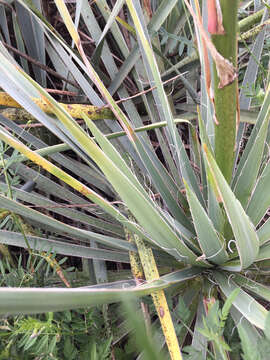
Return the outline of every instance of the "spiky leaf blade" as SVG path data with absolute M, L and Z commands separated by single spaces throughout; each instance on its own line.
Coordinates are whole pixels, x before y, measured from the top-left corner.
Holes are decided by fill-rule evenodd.
M 203 146 L 208 165 L 209 165 L 208 170 L 212 176 L 213 180 L 212 186 L 214 186 L 215 193 L 219 193 L 220 200 L 223 204 L 235 238 L 235 241 L 241 264 L 241 269 L 247 268 L 249 266 L 253 263 L 257 256 L 259 251 L 259 241 L 254 226 L 248 217 L 240 203 L 236 198 L 226 180 L 217 165 L 215 160 L 205 144 Z

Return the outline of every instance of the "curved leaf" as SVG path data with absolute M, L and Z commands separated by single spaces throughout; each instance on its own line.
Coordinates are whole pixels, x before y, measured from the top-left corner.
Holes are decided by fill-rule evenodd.
M 214 192 L 219 194 L 220 198 L 224 205 L 228 219 L 231 225 L 235 238 L 236 245 L 239 255 L 242 269 L 246 268 L 253 263 L 256 258 L 259 251 L 259 241 L 254 226 L 251 222 L 240 203 L 236 198 L 217 165 L 211 153 L 204 143 L 204 148 L 205 154 L 209 168 L 207 169 L 213 178 L 214 182 L 210 185 L 214 187 Z
M 239 294 L 233 302 L 233 304 L 242 315 L 249 321 L 254 325 L 263 330 L 268 311 L 252 297 L 248 294 L 242 290 L 240 290 Z M 219 272 L 214 272 L 214 277 L 217 282 L 221 288 L 222 292 L 228 297 L 237 287 L 233 280 L 223 273 Z

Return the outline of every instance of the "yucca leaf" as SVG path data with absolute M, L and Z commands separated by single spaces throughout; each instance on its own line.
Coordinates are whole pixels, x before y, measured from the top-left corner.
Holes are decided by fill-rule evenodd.
M 202 256 L 210 262 L 212 262 L 215 264 L 222 264 L 228 260 L 228 255 L 225 248 L 226 246 L 225 240 L 218 234 L 213 225 L 207 214 L 201 205 L 195 194 L 184 180 L 184 185 L 185 183 L 187 197 L 190 207 L 190 209 L 196 231 L 198 241 L 202 250 L 203 254 Z
M 47 227 L 51 228 L 58 233 L 66 233 L 72 236 L 79 238 L 84 241 L 88 243 L 92 240 L 94 240 L 115 248 L 127 250 L 135 250 L 134 246 L 127 242 L 123 240 L 106 236 L 96 233 L 92 232 L 82 229 L 73 227 L 57 220 L 19 203 L 0 194 L 1 206 L 15 213 L 40 223 L 40 226 L 46 229 Z
M 145 143 L 143 147 L 139 141 L 135 141 L 136 146 L 154 184 L 164 200 L 169 209 L 177 220 L 184 226 L 185 226 L 190 230 L 192 230 L 192 226 L 177 201 L 178 197 L 182 200 L 180 189 L 178 189 L 176 185 L 163 167 L 156 159 L 155 154 L 152 154 L 149 148 L 147 152 L 147 146 Z M 125 163 L 121 156 L 94 124 L 87 116 L 83 114 L 85 121 L 101 147 L 106 154 L 114 163 L 129 179 L 144 195 L 147 199 L 149 195 L 146 193 Z M 170 192 L 168 188 L 168 184 L 175 187 Z
M 270 243 L 268 243 L 260 247 L 260 249 L 255 261 L 256 261 L 256 262 L 270 259 Z
M 70 69 L 75 78 L 79 83 L 81 87 L 90 100 L 93 105 L 100 106 L 104 105 L 103 101 L 99 97 L 90 84 L 81 74 L 79 67 L 86 71 L 86 68 L 84 64 L 78 56 L 64 41 L 60 35 L 56 31 L 53 27 L 35 7 L 30 1 L 26 4 L 23 0 L 18 0 L 19 3 L 28 10 L 36 20 L 40 23 L 44 30 L 48 39 L 55 48 L 64 62 L 66 66 Z M 78 67 L 73 63 L 72 59 L 74 60 Z M 76 33 L 76 28 L 74 25 L 74 30 Z M 62 6 L 65 6 L 63 2 Z
M 42 27 L 36 20 L 20 3 L 16 2 L 15 4 L 16 8 L 16 15 L 23 38 L 28 51 L 28 55 L 37 60 L 41 63 L 45 65 L 46 60 L 45 57 L 45 49 L 44 32 Z M 33 70 L 35 74 L 36 79 L 42 86 L 46 87 L 46 74 L 44 70 L 40 69 L 40 67 L 33 65 Z M 40 1 L 36 1 L 36 5 L 41 11 L 41 5 Z
M 257 182 L 250 199 L 247 209 L 247 213 L 256 226 L 263 217 L 268 209 L 270 205 L 270 195 L 268 190 L 270 181 L 270 162 L 268 162 L 263 171 Z
M 260 244 L 262 245 L 268 241 L 269 239 L 270 241 L 270 221 L 269 219 L 257 230 L 257 234 L 259 239 Z
M 214 192 L 215 187 L 209 184 L 214 181 L 210 171 L 205 170 L 206 174 L 205 175 L 206 180 L 205 181 L 205 187 L 207 188 L 208 208 L 208 215 L 212 222 L 215 228 L 219 233 L 223 233 L 224 229 L 225 219 L 218 201 L 218 194 Z M 208 149 L 213 153 L 211 144 L 206 127 L 203 121 L 200 110 L 198 113 L 198 118 L 200 134 L 201 142 L 206 144 Z M 207 169 L 208 167 L 207 161 L 203 152 L 202 151 L 203 161 L 202 167 L 204 164 L 204 169 Z
M 43 251 L 56 253 L 62 255 L 91 259 L 104 260 L 116 262 L 120 262 L 129 263 L 129 257 L 127 252 L 104 249 L 100 249 L 81 245 L 72 244 L 65 241 L 57 241 L 41 237 L 29 235 L 26 235 L 28 243 L 33 251 Z M 23 234 L 9 231 L 0 230 L 0 239 L 2 244 L 10 245 L 18 247 L 28 249 Z
M 270 340 L 270 314 L 269 312 L 265 322 L 264 333 L 267 339 Z
M 126 203 L 129 208 L 140 224 L 143 226 L 154 242 L 179 259 L 188 258 L 190 262 L 195 262 L 196 257 L 193 252 L 188 249 L 185 244 L 180 241 L 178 237 L 161 216 L 156 209 L 153 201 L 145 197 L 139 189 L 141 185 L 134 186 L 130 181 L 119 169 L 101 150 L 95 143 L 79 126 L 59 104 L 53 99 L 41 88 L 29 78 L 33 85 L 38 88 L 40 92 L 48 101 L 59 119 L 69 131 L 72 135 L 73 142 L 76 141 L 83 150 L 85 155 L 91 157 L 97 164 L 112 184 L 121 197 Z M 30 155 L 29 150 L 17 142 L 17 146 L 26 151 Z M 49 163 L 43 159 L 42 164 Z M 36 159 L 41 157 L 35 155 Z M 132 137 L 134 133 L 132 129 Z M 76 181 L 72 178 L 72 182 Z M 15 141 L 12 145 L 15 146 Z M 50 164 L 49 169 L 52 168 Z
M 119 27 L 117 22 L 112 22 L 110 27 L 110 31 L 115 39 L 119 48 L 121 51 L 124 58 L 126 58 L 130 52 L 122 32 Z M 89 15 L 89 11 L 92 11 L 91 7 L 87 0 L 83 0 L 83 9 L 82 16 L 88 29 L 90 33 L 93 33 L 93 27 L 97 27 L 96 26 L 95 22 L 94 25 L 89 18 L 87 20 L 87 15 Z M 105 0 L 99 0 L 96 4 L 103 16 L 107 23 L 112 13 L 110 9 L 110 7 L 107 1 Z M 98 42 L 100 40 L 102 32 L 101 30 L 98 39 L 94 39 Z M 92 31 L 89 30 L 92 29 Z
M 259 297 L 268 301 L 270 301 L 270 291 L 269 287 L 266 286 L 244 276 L 239 274 L 235 274 L 233 277 L 233 281 L 238 285 L 245 288 L 246 289 L 250 292 L 255 294 L 259 296 Z
M 240 260 L 236 259 L 238 260 L 233 260 L 229 261 L 226 263 L 220 266 L 220 268 L 233 273 L 236 272 L 240 272 L 242 269 Z
M 36 98 L 40 98 L 39 94 L 31 83 L 25 79 L 27 75 L 21 71 L 12 64 L 0 53 L 0 83 L 3 88 L 19 103 L 27 110 L 33 115 L 39 119 L 39 121 L 43 122 L 49 130 L 61 139 L 68 144 L 83 157 L 87 160 L 84 155 L 80 148 L 77 147 L 74 143 L 71 136 L 61 129 L 60 122 L 56 122 L 55 120 L 44 113 L 35 103 L 31 98 L 29 94 L 30 94 Z
M 122 301 L 123 299 L 131 297 L 139 297 L 147 295 L 158 290 L 164 289 L 173 284 L 179 283 L 195 277 L 200 274 L 201 269 L 195 268 L 187 268 L 159 278 L 159 280 L 150 282 L 139 286 L 126 286 L 122 283 L 118 288 L 113 287 L 113 283 L 108 285 L 104 284 L 86 288 L 73 288 L 73 289 L 59 288 L 0 288 L 0 314 L 24 314 L 39 313 L 51 311 L 60 311 L 85 307 Z
M 105 221 L 95 216 L 91 216 L 90 215 L 80 211 L 78 211 L 68 207 L 62 206 L 55 202 L 39 195 L 39 194 L 31 192 L 31 193 L 18 189 L 14 187 L 11 187 L 12 194 L 16 200 L 24 201 L 38 208 L 45 208 L 50 210 L 50 212 L 63 215 L 68 219 L 72 220 L 76 219 L 76 223 L 80 223 L 86 225 L 92 229 L 94 228 L 102 233 L 107 232 L 121 237 L 122 239 L 124 236 L 123 229 L 120 224 L 118 225 L 114 223 Z M 0 182 L 0 191 L 7 193 L 9 187 L 4 183 Z M 93 215 L 96 213 L 93 211 Z
M 249 59 L 242 84 L 242 87 L 240 92 L 239 105 L 240 109 L 244 111 L 249 110 L 252 101 L 252 97 L 249 97 L 247 93 L 247 89 L 249 89 L 251 85 L 255 83 L 257 76 L 261 58 L 263 51 L 265 36 L 266 32 L 264 28 L 257 37 L 253 41 L 252 45 L 250 49 L 250 55 Z M 236 159 L 238 159 L 239 152 L 241 147 L 241 141 L 244 134 L 245 128 L 244 124 L 240 123 L 237 135 L 236 143 L 237 147 L 236 154 Z M 241 164 L 238 164 L 238 167 L 236 175 L 233 180 L 236 181 L 237 179 L 237 172 L 239 175 L 241 168 Z M 263 18 L 262 23 L 268 16 L 266 8 L 263 12 Z M 258 10 L 257 3 L 255 3 L 254 11 Z M 256 116 L 253 121 L 255 123 L 258 117 Z M 241 26 L 241 20 L 238 25 Z M 252 116 L 256 115 L 251 113 Z M 248 18 L 242 19 L 244 20 Z
M 78 84 L 93 105 L 98 106 L 104 106 L 104 102 L 101 100 L 100 96 L 96 93 L 91 85 L 88 80 L 82 73 L 81 68 L 82 68 L 84 72 L 84 65 L 78 57 L 67 47 L 57 38 L 52 33 L 48 32 L 47 37 L 48 41 L 47 46 L 48 49 L 56 52 L 61 60 L 61 67 L 67 69 L 71 73 Z
M 132 172 L 124 160 L 115 148 L 110 142 L 93 123 L 87 116 L 86 114 L 82 113 L 82 116 L 88 127 L 91 132 L 95 138 L 96 141 L 104 152 L 110 159 L 118 168 L 147 199 L 148 195 L 137 179 Z
M 117 0 L 114 6 L 110 15 L 106 21 L 106 24 L 104 28 L 101 36 L 97 45 L 97 47 L 95 51 L 98 51 L 98 47 L 101 43 L 106 35 L 111 26 L 124 4 L 125 0 Z
M 36 153 L 32 151 L 26 146 L 21 143 L 9 135 L 0 127 L 0 139 L 9 144 L 14 148 L 19 150 L 19 151 L 51 173 L 65 182 L 88 198 L 92 201 L 100 206 L 108 213 L 114 217 L 120 222 L 122 222 L 125 226 L 129 227 L 131 231 L 137 233 L 145 238 L 148 238 L 148 235 L 141 232 L 140 228 L 136 224 L 129 221 L 117 208 L 113 206 L 106 200 L 89 188 L 56 166 Z
M 61 202 L 71 204 L 81 204 L 83 208 L 90 205 L 88 198 L 82 197 L 67 187 L 62 186 L 58 183 L 41 174 L 38 168 L 36 171 L 31 168 L 24 165 L 15 163 L 13 164 L 11 160 L 6 164 L 11 170 L 20 172 L 20 177 L 26 182 L 30 180 L 34 179 L 35 181 L 36 188 L 43 192 L 49 196 L 55 196 L 56 193 Z M 119 224 L 120 223 L 116 220 L 107 212 L 106 216 L 102 215 L 99 217 L 108 219 L 111 221 Z M 91 208 L 91 214 L 96 215 L 96 213 L 100 211 L 99 205 L 96 205 Z M 113 206 L 108 201 L 106 205 Z M 76 169 L 80 169 L 79 165 Z M 120 213 L 117 215 L 121 217 Z M 114 207 L 112 210 L 114 211 Z
M 149 198 L 148 202 L 143 195 L 113 163 L 91 139 L 76 125 L 72 122 L 69 122 L 65 112 L 61 112 L 61 107 L 56 105 L 59 117 L 63 119 L 67 126 L 71 126 L 75 138 L 78 135 L 84 145 L 84 148 L 98 164 L 139 222 L 147 232 L 143 237 L 151 236 L 151 241 L 158 245 L 179 260 L 185 259 L 192 263 L 196 264 L 196 255 L 181 241 L 177 235 L 160 214 L 155 207 L 154 203 Z M 126 218 L 118 211 L 101 197 L 94 194 L 94 192 L 58 168 L 30 150 L 25 146 L 9 136 L 0 131 L 0 138 L 8 143 L 30 158 L 38 163 L 49 171 L 54 173 L 63 180 L 76 188 L 91 198 L 100 205 L 104 206 L 111 214 L 114 213 L 119 221 L 123 220 L 129 226 L 137 228 L 136 225 L 126 221 Z M 204 262 L 199 262 L 204 266 Z
M 263 125 L 264 123 L 269 121 L 270 111 L 270 85 L 268 85 L 263 104 L 262 105 L 255 124 L 252 130 L 252 132 L 245 147 L 244 151 L 237 166 L 237 169 L 234 176 L 232 184 L 233 186 L 234 187 L 239 178 L 240 174 L 241 174 L 246 163 L 254 143 L 255 143 L 259 133 L 260 129 Z M 261 134 L 262 137 L 265 134 Z M 259 140 L 256 141 L 260 141 L 260 138 Z
M 245 209 L 253 190 L 254 184 L 255 184 L 260 167 L 265 145 L 265 141 L 267 136 L 267 131 L 270 119 L 270 84 L 267 93 L 269 94 L 265 96 L 265 100 L 266 104 L 263 105 L 263 107 L 268 106 L 268 110 L 266 112 L 259 129 L 256 137 L 253 137 L 253 142 L 249 148 L 249 151 L 244 164 L 242 165 L 241 172 L 237 178 L 234 189 L 234 193 Z
M 145 26 L 141 20 L 141 16 L 142 12 L 139 6 L 135 6 L 131 1 L 127 0 L 127 4 L 137 31 L 143 53 L 144 53 L 145 65 L 147 71 L 150 84 L 154 83 L 157 89 L 153 94 L 160 113 L 164 119 L 166 119 L 168 126 L 169 141 L 173 150 L 176 154 L 177 158 L 177 164 L 181 170 L 181 174 L 192 188 L 203 205 L 203 199 L 195 176 L 184 148 L 184 145 L 179 135 L 174 122 L 168 99 L 163 87 L 160 74 L 158 67 Z
M 223 202 L 228 219 L 235 237 L 235 241 L 240 259 L 242 269 L 246 268 L 253 263 L 257 256 L 259 249 L 259 241 L 254 226 L 244 211 L 240 203 L 236 198 L 222 174 L 215 161 L 211 153 L 205 145 L 204 149 L 209 168 L 208 170 L 213 178 L 214 182 L 211 186 L 214 186 L 214 191 L 219 194 L 220 200 Z
M 97 86 L 101 92 L 107 100 L 116 116 L 119 120 L 126 131 L 130 139 L 136 139 L 133 129 L 131 127 L 129 122 L 122 112 L 116 104 L 109 93 L 95 73 L 89 62 L 86 62 L 87 68 L 90 76 Z M 70 33 L 78 47 L 79 51 L 83 54 L 81 55 L 84 56 L 81 48 L 80 41 L 77 35 L 75 37 L 75 31 L 74 26 L 70 18 L 68 18 L 68 14 L 64 4 L 62 0 L 58 0 L 56 4 L 59 4 L 59 8 L 63 15 L 66 20 L 66 24 L 69 30 L 70 28 Z M 189 165 L 189 161 L 186 160 L 187 156 L 184 149 L 182 143 L 181 150 L 182 154 L 186 161 L 182 161 L 185 165 L 184 168 L 185 170 L 187 166 L 187 177 L 188 179 L 192 178 L 192 186 L 196 188 L 199 197 L 201 197 L 195 177 L 191 168 Z M 163 99 L 167 104 L 167 108 L 171 115 L 168 103 L 165 99 L 163 88 L 162 90 L 163 95 Z M 182 141 L 178 135 L 178 141 Z M 174 121 L 173 124 L 174 127 Z
M 266 309 L 252 297 L 244 291 L 240 290 L 239 294 L 233 302 L 233 306 L 235 306 L 240 313 L 249 321 L 254 325 L 261 329 L 264 329 L 264 325 L 266 317 L 268 313 Z M 219 285 L 222 291 L 227 298 L 237 287 L 237 286 L 232 279 L 231 279 L 226 275 L 224 273 L 215 271 L 213 274 L 216 281 Z
M 109 88 L 110 93 L 114 94 L 133 67 L 138 60 L 140 56 L 139 46 L 135 45 L 127 58 L 120 69 L 117 75 L 111 84 Z M 171 12 L 177 3 L 177 0 L 163 0 L 158 7 L 148 25 L 149 33 L 154 33 L 158 31 L 165 20 Z

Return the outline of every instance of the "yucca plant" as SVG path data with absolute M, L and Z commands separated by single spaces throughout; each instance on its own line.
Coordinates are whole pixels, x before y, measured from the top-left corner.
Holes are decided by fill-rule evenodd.
M 256 339 L 261 338 L 258 329 L 264 329 L 267 313 L 265 302 L 270 300 L 270 290 L 265 282 L 269 257 L 270 223 L 265 215 L 270 205 L 269 188 L 268 136 L 270 95 L 269 83 L 265 80 L 265 97 L 256 119 L 248 110 L 250 105 L 245 94 L 245 85 L 256 81 L 256 68 L 251 58 L 238 98 L 237 65 L 237 24 L 238 1 L 230 0 L 202 1 L 202 10 L 197 0 L 188 1 L 166 0 L 153 4 L 131 0 L 117 0 L 111 12 L 105 0 L 96 1 L 95 9 L 85 0 L 77 1 L 73 20 L 63 0 L 53 1 L 77 50 L 67 44 L 32 3 L 19 0 L 14 5 L 26 11 L 50 58 L 63 77 L 70 75 L 90 102 L 90 107 L 77 106 L 75 116 L 84 120 L 81 126 L 71 115 L 72 105 L 63 106 L 21 68 L 0 43 L 0 84 L 3 90 L 21 106 L 61 140 L 60 144 L 49 146 L 2 115 L 0 133 L 0 139 L 17 153 L 1 155 L 3 172 L 8 168 L 15 169 L 24 181 L 31 179 L 36 185 L 36 191 L 28 192 L 1 182 L 1 208 L 15 214 L 39 230 L 38 234 L 21 225 L 20 232 L 0 230 L 0 237 L 3 244 L 50 252 L 90 259 L 99 284 L 85 288 L 27 288 L 0 288 L 0 314 L 33 313 L 64 310 L 98 304 L 106 304 L 151 294 L 161 323 L 171 359 L 182 359 L 181 351 L 187 332 L 186 328 L 176 337 L 164 290 L 171 287 L 170 296 L 183 296 L 190 309 L 189 326 L 195 321 L 192 343 L 205 360 L 208 344 L 198 329 L 203 327 L 203 319 L 217 300 L 232 299 L 231 316 L 241 331 Z M 199 57 L 201 64 L 200 97 L 196 90 L 198 83 L 189 81 L 179 73 L 180 64 L 172 64 L 167 55 L 180 45 L 175 41 L 179 33 L 187 33 L 186 41 L 179 35 L 179 41 L 194 49 L 186 62 L 193 64 L 192 73 L 196 71 L 195 60 Z M 105 261 L 130 263 L 134 279 L 108 283 Z M 161 76 L 176 72 L 186 87 L 179 92 L 166 94 Z M 90 60 L 78 31 L 79 18 L 96 43 L 95 52 Z M 139 88 L 141 111 L 135 104 L 122 82 L 130 72 L 134 83 Z M 108 29 L 123 59 L 123 65 L 118 70 L 106 39 Z M 216 358 L 229 359 L 228 348 L 217 345 L 223 342 L 221 332 L 211 346 Z M 247 143 L 243 145 L 244 121 L 254 124 Z M 177 99 L 187 93 L 198 105 L 177 103 Z M 95 13 L 101 13 L 106 20 L 106 27 L 101 32 Z M 151 135 L 160 146 L 156 152 L 147 130 L 155 130 Z M 189 133 L 186 141 L 180 133 L 177 122 Z M 177 108 L 189 108 L 189 114 L 176 115 Z M 256 49 L 262 49 L 264 38 L 260 33 Z M 172 35 L 167 43 L 160 41 L 165 33 Z M 214 93 L 211 86 L 211 62 L 214 75 Z M 50 216 L 34 208 L 49 209 Z M 92 122 L 97 113 L 104 121 Z M 262 16 L 262 23 L 267 19 L 266 6 Z M 117 15 L 123 8 L 125 21 Z M 51 214 L 58 214 L 60 220 L 56 220 Z M 162 24 L 167 30 L 159 33 Z M 191 31 L 193 21 L 196 37 Z

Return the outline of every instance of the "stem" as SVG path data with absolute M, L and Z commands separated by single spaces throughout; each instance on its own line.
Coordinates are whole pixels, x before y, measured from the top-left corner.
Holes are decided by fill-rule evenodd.
M 74 118 L 82 118 L 81 113 L 85 112 L 89 118 L 93 120 L 104 119 L 113 119 L 114 117 L 112 111 L 108 108 L 100 108 L 92 105 L 76 104 L 68 104 L 60 103 L 63 108 Z M 10 95 L 4 92 L 0 92 L 0 105 L 3 106 L 10 107 L 21 108 L 21 105 L 14 100 Z M 50 107 L 48 103 L 39 98 L 35 98 L 31 99 L 40 107 L 40 109 L 49 114 L 54 114 L 54 111 L 52 107 Z
M 250 29 L 256 24 L 260 22 L 264 12 L 264 9 L 262 9 L 247 17 L 246 17 L 239 21 L 238 25 L 239 25 L 240 32 L 244 32 Z
M 235 80 L 230 85 L 218 89 L 219 79 L 215 68 L 214 70 L 214 96 L 215 100 L 216 116 L 219 124 L 215 126 L 215 152 L 216 160 L 226 180 L 230 183 L 232 175 L 235 154 L 234 150 L 235 146 L 236 128 L 237 99 L 238 93 L 237 80 Z M 213 42 L 220 54 L 227 59 L 236 67 L 237 65 L 237 19 L 238 1 L 232 0 L 219 0 L 222 12 L 223 22 L 223 26 L 225 30 L 225 35 L 212 35 Z
M 239 36 L 239 41 L 243 42 L 243 41 L 248 39 L 252 37 L 254 37 L 260 32 L 267 26 L 270 24 L 270 19 L 269 19 L 264 22 L 252 28 Z

